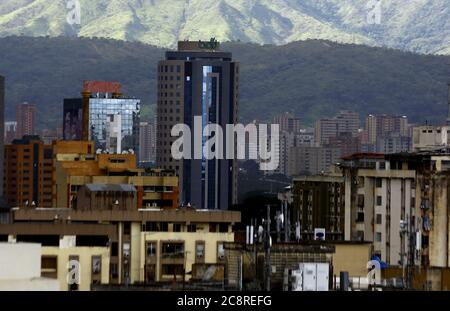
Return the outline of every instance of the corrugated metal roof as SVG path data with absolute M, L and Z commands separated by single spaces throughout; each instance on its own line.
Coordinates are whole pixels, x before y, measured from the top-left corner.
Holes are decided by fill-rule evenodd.
M 111 191 L 122 192 L 135 192 L 137 191 L 134 185 L 128 184 L 101 184 L 95 183 L 97 184 L 86 184 L 87 189 L 91 191 L 92 192 Z

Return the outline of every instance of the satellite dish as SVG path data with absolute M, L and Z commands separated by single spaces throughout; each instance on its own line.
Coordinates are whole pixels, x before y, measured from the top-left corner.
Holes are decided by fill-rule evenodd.
M 130 154 L 134 154 L 134 150 L 132 149 L 130 149 L 128 150 Z
M 101 150 L 100 148 L 96 150 L 96 154 L 101 154 L 102 152 L 102 148 Z

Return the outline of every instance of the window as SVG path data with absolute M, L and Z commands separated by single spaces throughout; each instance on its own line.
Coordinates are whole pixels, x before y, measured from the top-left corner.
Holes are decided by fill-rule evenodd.
M 92 256 L 92 273 L 93 275 L 97 275 L 101 274 L 101 257 L 99 256 Z
M 118 159 L 110 158 L 109 161 L 111 163 L 125 163 L 126 161 L 126 159 Z
M 196 232 L 197 228 L 196 229 L 196 224 L 189 224 L 187 227 L 187 232 Z
M 364 222 L 364 211 L 362 210 L 358 210 L 356 220 L 356 222 Z
M 205 242 L 203 241 L 197 241 L 196 243 L 196 247 L 195 254 L 196 262 L 202 262 L 204 261 L 205 253 Z
M 386 168 L 386 162 L 382 161 L 384 162 L 380 162 L 379 165 L 379 169 L 381 170 L 385 170 Z
M 116 263 L 111 263 L 110 266 L 111 278 L 114 279 L 118 278 L 118 264 Z
M 123 246 L 123 257 L 128 258 L 130 257 L 130 243 L 124 243 Z
M 183 265 L 181 264 L 163 264 L 162 267 L 162 275 L 164 276 L 168 276 L 172 277 L 175 275 L 183 275 Z
M 382 233 L 380 232 L 376 232 L 376 237 L 375 238 L 376 242 L 381 242 L 382 240 Z
M 377 214 L 376 217 L 376 224 L 381 225 L 382 223 L 382 216 L 381 214 Z
M 57 277 L 57 256 L 42 256 L 41 261 L 41 276 L 43 277 L 56 279 Z
M 131 223 L 129 222 L 124 222 L 123 227 L 123 234 L 126 235 L 130 235 L 131 233 Z
M 223 233 L 227 233 L 228 231 L 228 224 L 226 223 L 220 223 L 219 226 L 219 232 Z
M 184 258 L 184 243 L 182 242 L 167 242 L 162 244 L 162 257 L 165 258 Z
M 112 242 L 111 245 L 111 256 L 118 256 L 118 242 Z
M 156 243 L 158 242 L 147 242 L 146 253 L 148 257 L 152 257 L 156 256 Z
M 364 241 L 364 231 L 357 230 L 359 231 L 356 232 L 357 238 L 356 236 L 357 240 L 362 241 Z
M 168 232 L 168 223 L 166 222 L 147 222 L 146 225 L 146 231 L 149 232 Z
M 362 194 L 358 194 L 357 202 L 357 206 L 361 208 L 365 207 L 364 206 L 364 195 Z
M 376 199 L 377 206 L 381 206 L 382 204 L 382 197 L 381 196 L 377 196 Z
M 217 245 L 217 258 L 219 261 L 223 261 L 225 259 L 225 255 L 224 244 L 223 242 L 218 242 Z
M 376 186 L 377 188 L 381 188 L 382 186 L 382 179 L 380 178 L 376 178 Z
M 181 232 L 182 226 L 181 224 L 173 224 L 173 232 Z

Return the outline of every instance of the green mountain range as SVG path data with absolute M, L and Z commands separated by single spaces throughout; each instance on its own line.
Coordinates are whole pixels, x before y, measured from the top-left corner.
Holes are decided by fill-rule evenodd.
M 448 0 L 0 0 L 0 36 L 16 35 L 37 36 L 70 36 L 110 38 L 131 41 L 138 41 L 162 47 L 174 47 L 178 40 L 206 40 L 213 36 L 222 41 L 237 41 L 281 45 L 300 40 L 321 39 L 344 43 L 354 43 L 388 47 L 422 53 L 439 54 L 450 54 L 450 8 Z M 73 23 L 74 18 L 66 19 L 75 12 L 79 12 L 79 23 Z
M 450 76 L 450 56 L 423 55 L 383 48 L 376 48 L 358 45 L 346 45 L 320 40 L 311 40 L 291 43 L 283 46 L 240 43 L 228 43 L 221 46 L 222 50 L 231 51 L 241 65 L 239 113 L 242 123 L 256 119 L 266 121 L 279 112 L 292 111 L 307 125 L 311 125 L 319 117 L 332 116 L 342 109 L 351 109 L 360 112 L 362 117 L 369 113 L 389 113 L 407 115 L 413 121 L 443 123 L 447 114 L 447 83 Z M 38 105 L 37 116 L 40 127 L 54 127 L 61 123 L 63 98 L 80 96 L 83 80 L 105 80 L 122 82 L 125 95 L 141 98 L 143 105 L 143 119 L 149 119 L 154 115 L 156 98 L 156 69 L 158 60 L 163 59 L 165 50 L 141 43 L 102 39 L 6 37 L 0 39 L 0 75 L 6 76 L 6 119 L 14 120 L 15 104 L 25 101 Z

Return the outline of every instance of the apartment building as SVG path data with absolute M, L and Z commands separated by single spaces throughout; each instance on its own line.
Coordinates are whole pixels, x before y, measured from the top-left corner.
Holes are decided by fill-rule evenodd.
M 324 118 L 317 121 L 315 127 L 315 140 L 317 145 L 323 145 L 329 143 L 329 138 L 338 136 L 342 133 L 351 133 L 352 136 L 357 136 L 360 124 L 359 115 L 358 113 L 349 111 L 340 111 L 335 117 L 331 118 Z
M 195 117 L 202 117 L 202 128 L 209 123 L 217 124 L 224 128 L 229 124 L 236 124 L 238 119 L 239 69 L 239 64 L 232 59 L 232 53 L 219 51 L 219 42 L 179 41 L 177 51 L 167 51 L 164 59 L 158 63 L 157 79 L 158 83 L 157 94 L 157 149 L 156 160 L 157 166 L 166 169 L 174 170 L 179 177 L 180 201 L 185 204 L 189 203 L 198 208 L 217 209 L 227 209 L 233 204 L 237 203 L 237 161 L 232 159 L 215 159 L 211 160 L 185 159 L 177 160 L 172 157 L 171 147 L 177 137 L 171 136 L 171 130 L 174 125 L 183 123 L 193 128 Z M 225 132 L 223 141 L 227 140 Z
M 165 210 L 155 209 L 138 210 L 130 208 L 125 211 L 112 205 L 108 210 L 78 210 L 77 208 L 11 209 L 10 223 L 0 225 L 0 239 L 12 243 L 32 242 L 41 244 L 42 261 L 41 266 L 41 275 L 46 278 L 57 279 L 62 290 L 90 290 L 96 286 L 107 285 L 115 285 L 170 284 L 191 279 L 193 269 L 207 269 L 211 266 L 223 266 L 225 262 L 224 243 L 235 241 L 232 226 L 240 221 L 240 213 L 229 211 L 212 211 L 188 209 Z M 69 263 L 77 267 L 79 283 L 68 284 Z
M 447 148 L 450 144 L 450 128 L 447 126 L 430 126 L 425 126 L 413 127 L 413 151 L 417 152 L 424 151 L 430 151 L 438 149 Z
M 342 165 L 345 187 L 345 240 L 363 240 L 373 242 L 373 253 L 390 265 L 395 266 L 406 264 L 406 255 L 409 245 L 409 238 L 403 234 L 402 225 L 416 216 L 415 205 L 415 184 L 416 172 L 403 163 L 386 160 L 383 154 L 357 154 L 344 158 Z
M 330 167 L 339 161 L 341 156 L 341 149 L 337 147 L 314 147 L 301 146 L 297 147 L 293 147 L 289 149 L 288 160 L 288 176 L 303 175 L 314 175 L 329 171 Z
M 305 176 L 293 177 L 293 199 L 291 223 L 298 223 L 300 227 L 300 236 L 301 240 L 314 240 L 314 230 L 318 228 L 325 229 L 326 235 L 326 240 L 344 240 L 344 210 L 345 204 L 344 200 L 345 196 L 344 179 L 341 174 L 327 175 Z
M 17 134 L 16 138 L 21 138 L 26 135 L 35 135 L 35 121 L 36 105 L 25 102 L 17 105 L 16 108 Z
M 13 140 L 12 144 L 5 146 L 4 179 L 4 196 L 8 203 L 16 206 L 27 207 L 52 207 L 52 145 L 46 145 L 40 140 L 39 136 L 30 135 L 26 135 L 21 139 L 17 139 Z

